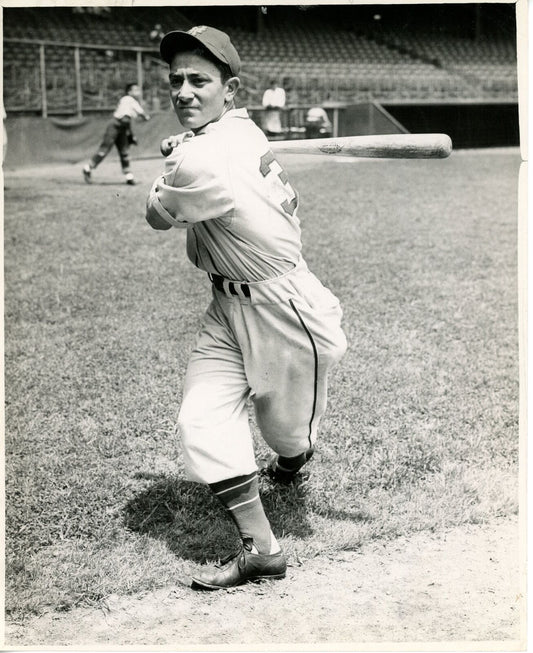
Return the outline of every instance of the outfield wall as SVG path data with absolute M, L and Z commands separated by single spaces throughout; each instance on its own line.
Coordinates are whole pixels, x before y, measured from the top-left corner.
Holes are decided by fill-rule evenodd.
M 327 109 L 331 116 L 335 109 L 339 136 L 410 132 L 414 133 L 443 132 L 450 135 L 455 148 L 514 146 L 519 144 L 518 104 L 513 102 L 487 103 L 423 103 L 401 102 L 382 105 L 369 102 Z M 6 124 L 8 135 L 8 148 L 5 169 L 52 163 L 78 163 L 86 161 L 97 150 L 110 115 L 89 114 L 81 119 L 52 117 L 45 119 L 35 116 L 8 117 Z M 149 122 L 136 123 L 133 129 L 140 143 L 131 150 L 132 159 L 139 158 L 160 157 L 159 146 L 162 137 L 182 131 L 173 111 L 164 112 L 155 114 Z M 110 156 L 118 158 L 114 150 Z
M 358 135 L 385 134 L 404 133 L 407 131 L 379 102 L 366 102 L 329 108 L 327 108 L 334 125 L 337 124 L 337 136 L 341 137 L 345 136 Z M 336 112 L 336 118 L 334 112 Z
M 446 133 L 451 137 L 455 148 L 471 148 L 509 146 L 519 146 L 519 125 L 518 104 L 514 102 L 424 102 L 399 101 L 380 104 L 356 104 L 338 108 L 338 136 L 377 134 L 409 132 L 414 133 Z
M 475 148 L 519 145 L 519 123 L 518 104 L 514 102 L 486 102 L 482 103 L 466 102 L 451 102 L 447 103 L 431 102 L 422 103 L 404 102 L 384 103 L 384 108 L 400 122 L 412 133 L 421 132 L 425 133 L 438 132 L 447 133 L 452 139 L 455 148 Z
M 6 169 L 51 163 L 77 163 L 88 160 L 97 149 L 100 143 L 109 119 L 109 115 L 90 114 L 80 119 L 74 118 L 62 119 L 53 117 L 45 118 L 32 116 L 8 118 L 5 123 L 8 134 L 8 149 L 5 164 Z M 131 148 L 131 158 L 160 157 L 159 144 L 163 137 L 183 131 L 173 111 L 169 111 L 155 114 L 150 121 L 135 123 L 133 130 L 138 140 L 138 145 Z M 109 156 L 118 158 L 115 148 Z

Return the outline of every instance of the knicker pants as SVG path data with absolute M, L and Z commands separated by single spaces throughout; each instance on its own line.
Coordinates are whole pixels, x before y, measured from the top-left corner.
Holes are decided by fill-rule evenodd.
M 106 157 L 113 145 L 117 148 L 123 173 L 128 173 L 130 169 L 130 161 L 129 154 L 131 129 L 128 122 L 114 119 L 108 123 L 101 143 L 97 151 L 91 159 L 91 163 L 93 167 L 97 167 L 100 162 Z
M 346 340 L 340 325 L 342 314 L 338 299 L 308 270 L 303 260 L 294 270 L 275 280 L 248 284 L 250 297 L 229 295 L 213 287 L 213 299 L 208 309 L 187 369 L 179 420 L 186 474 L 189 480 L 210 483 L 251 473 L 257 469 L 249 425 L 248 398 L 253 401 L 258 426 L 265 441 L 278 454 L 289 457 L 299 455 L 315 442 L 319 422 L 326 408 L 328 371 L 340 360 L 346 349 Z

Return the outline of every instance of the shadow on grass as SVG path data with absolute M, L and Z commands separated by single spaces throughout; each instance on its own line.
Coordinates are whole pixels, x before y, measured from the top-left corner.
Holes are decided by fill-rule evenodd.
M 151 481 L 150 485 L 127 503 L 124 509 L 124 522 L 126 527 L 135 532 L 164 541 L 170 551 L 181 558 L 202 563 L 219 557 L 235 550 L 238 536 L 232 520 L 207 486 L 188 482 L 177 478 L 147 473 L 137 474 L 135 478 Z M 307 518 L 305 492 L 296 486 L 277 486 L 263 479 L 260 488 L 265 511 L 270 520 L 275 535 L 290 535 L 301 540 L 313 533 Z
M 96 187 L 101 186 L 117 186 L 128 189 L 133 188 L 137 186 L 141 186 L 143 182 L 136 180 L 135 184 L 128 184 L 123 180 L 96 180 L 93 178 L 90 182 L 86 182 L 82 178 L 78 183 L 79 185 L 84 186 L 92 186 Z M 70 185 L 72 183 L 69 181 Z

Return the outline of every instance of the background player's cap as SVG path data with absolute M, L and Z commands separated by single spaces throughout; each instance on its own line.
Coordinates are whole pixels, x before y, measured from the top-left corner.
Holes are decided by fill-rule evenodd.
M 160 51 L 162 59 L 170 64 L 174 55 L 178 52 L 196 47 L 200 44 L 208 50 L 219 60 L 228 65 L 233 75 L 238 75 L 241 65 L 240 58 L 228 35 L 225 33 L 213 27 L 203 25 L 191 28 L 189 31 L 173 31 L 166 34 L 160 42 Z

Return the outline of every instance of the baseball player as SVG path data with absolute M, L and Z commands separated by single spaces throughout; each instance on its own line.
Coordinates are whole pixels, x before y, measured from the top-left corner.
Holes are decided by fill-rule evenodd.
M 265 90 L 262 99 L 262 106 L 264 107 L 263 116 L 263 129 L 267 136 L 275 136 L 281 134 L 283 130 L 281 119 L 281 113 L 286 103 L 286 94 L 284 89 L 278 85 L 276 79 L 271 79 L 269 88 Z
M 248 419 L 247 402 L 251 398 L 262 435 L 275 454 L 267 470 L 275 481 L 291 482 L 312 455 L 319 422 L 325 410 L 328 372 L 346 351 L 346 341 L 341 326 L 341 310 L 338 299 L 310 272 L 301 254 L 300 224 L 297 215 L 298 197 L 284 169 L 275 158 L 261 129 L 249 117 L 246 109 L 236 109 L 234 99 L 239 87 L 240 57 L 226 34 L 211 27 L 202 26 L 186 31 L 167 32 L 160 44 L 161 57 L 169 64 L 170 97 L 180 123 L 187 130 L 167 162 L 167 171 L 155 180 L 147 200 L 147 220 L 154 229 L 186 228 L 187 232 L 187 254 L 194 265 L 205 272 L 212 286 L 212 298 L 187 367 L 179 423 L 187 479 L 208 485 L 233 517 L 243 544 L 238 552 L 217 566 L 205 566 L 193 578 L 193 587 L 215 589 L 232 587 L 250 580 L 284 578 L 287 563 L 265 514 L 258 490 L 258 473 Z
M 312 139 L 330 137 L 332 133 L 332 126 L 326 111 L 321 107 L 312 107 L 308 109 L 305 119 L 305 132 L 306 138 Z
M 125 94 L 120 100 L 110 121 L 107 126 L 100 146 L 89 162 L 82 170 L 85 181 L 91 184 L 91 173 L 108 154 L 114 144 L 119 152 L 121 167 L 127 184 L 132 185 L 136 183 L 133 175 L 130 170 L 129 147 L 137 142 L 131 130 L 131 125 L 134 120 L 140 118 L 146 121 L 151 118 L 144 110 L 140 103 L 141 93 L 139 86 L 133 82 L 125 87 Z

